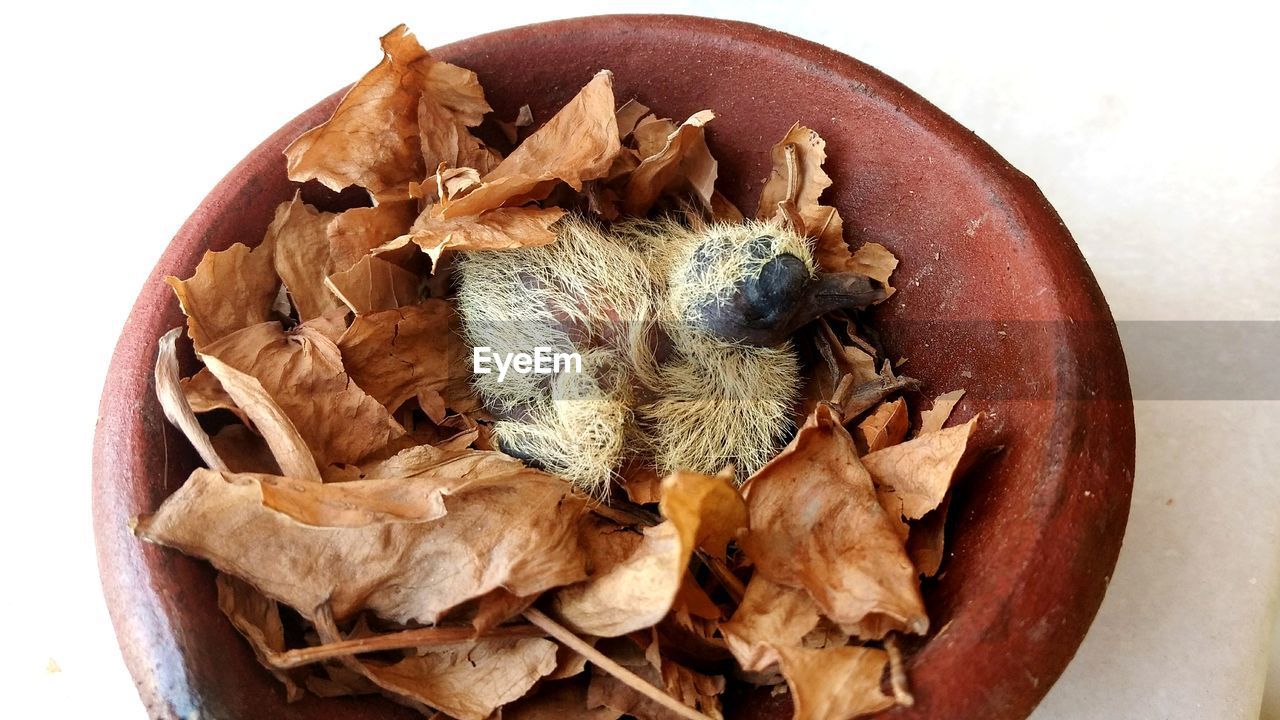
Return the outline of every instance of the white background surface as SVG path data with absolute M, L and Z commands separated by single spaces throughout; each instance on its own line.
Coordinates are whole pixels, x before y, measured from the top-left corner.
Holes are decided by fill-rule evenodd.
M 378 61 L 377 37 L 403 19 L 428 47 L 482 32 L 544 19 L 613 11 L 689 12 L 755 21 L 835 47 L 895 76 L 974 130 L 1040 184 L 1072 230 L 1120 319 L 1280 320 L 1280 55 L 1276 19 L 1260 7 L 1221 3 L 1190 9 L 1068 3 L 1054 10 L 980 4 L 971 7 L 719 2 L 622 3 L 608 2 L 441 3 L 418 0 L 361 8 L 359 3 L 174 3 L 147 8 L 112 4 L 25 3 L 0 10 L 0 65 L 5 99 L 0 107 L 5 322 L 0 367 L 5 383 L 2 556 L 0 715 L 17 718 L 144 717 L 117 651 L 97 584 L 89 511 L 89 456 L 97 403 L 111 349 L 138 289 L 171 235 L 221 175 L 270 132 Z M 1138 475 L 1130 528 L 1109 595 L 1082 649 L 1034 718 L 1249 720 L 1258 716 L 1280 574 L 1280 408 L 1276 402 L 1138 402 Z

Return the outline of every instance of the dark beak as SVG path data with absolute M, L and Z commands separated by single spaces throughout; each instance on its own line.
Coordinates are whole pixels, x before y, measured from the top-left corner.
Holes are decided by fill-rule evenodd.
M 883 284 L 867 276 L 853 272 L 823 273 L 807 285 L 804 299 L 792 321 L 795 329 L 831 312 L 847 309 L 861 309 L 885 299 L 888 294 Z

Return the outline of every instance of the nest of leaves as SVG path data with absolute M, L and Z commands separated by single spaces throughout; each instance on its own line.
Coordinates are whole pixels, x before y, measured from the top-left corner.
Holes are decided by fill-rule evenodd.
M 492 250 L 554 242 L 554 223 L 569 210 L 611 218 L 649 214 L 675 199 L 719 220 L 743 217 L 714 187 L 717 169 L 703 133 L 710 110 L 676 125 L 633 100 L 616 106 L 610 73 L 602 72 L 535 131 L 527 107 L 513 123 L 495 121 L 474 73 L 432 58 L 402 26 L 381 39 L 386 57 L 350 90 L 327 122 L 303 134 L 285 151 L 291 179 L 368 193 L 370 204 L 336 213 L 318 211 L 297 196 L 281 205 L 260 244 L 207 253 L 190 279 L 168 278 L 188 319 L 186 332 L 203 369 L 180 379 L 176 328 L 160 341 L 155 387 L 167 417 L 188 437 L 205 463 L 155 513 L 136 519 L 137 536 L 205 559 L 218 569 L 219 605 L 290 697 L 380 693 L 440 718 L 721 717 L 725 688 L 763 686 L 791 694 L 796 718 L 847 718 L 913 702 L 896 637 L 929 631 L 919 581 L 939 569 L 948 490 L 972 457 L 971 440 L 980 417 L 943 429 L 960 392 L 940 396 L 912 422 L 910 386 L 863 336 L 856 317 L 828 317 L 799 341 L 812 368 L 795 438 L 774 460 L 738 488 L 732 478 L 627 467 L 610 503 L 593 503 L 560 480 L 494 449 L 486 416 L 473 396 L 448 286 L 449 252 Z M 822 205 L 824 141 L 798 124 L 771 150 L 773 166 L 757 215 L 803 228 L 825 270 L 858 270 L 887 283 L 897 261 L 879 244 L 849 248 L 836 209 Z

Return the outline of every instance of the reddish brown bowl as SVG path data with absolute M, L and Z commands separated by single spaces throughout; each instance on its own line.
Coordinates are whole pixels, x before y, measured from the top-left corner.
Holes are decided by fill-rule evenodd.
M 975 136 L 920 97 L 867 65 L 816 44 L 752 25 L 691 17 L 617 16 L 569 20 L 507 30 L 438 49 L 438 56 L 477 71 L 499 116 L 512 117 L 523 102 L 545 119 L 601 67 L 615 71 L 618 98 L 634 97 L 677 119 L 707 107 L 717 112 L 709 137 L 721 169 L 720 187 L 744 208 L 753 208 L 769 163 L 767 149 L 798 119 L 828 139 L 831 202 L 843 212 L 852 239 L 883 242 L 903 260 L 894 281 L 902 291 L 877 312 L 891 356 L 909 358 L 906 370 L 924 381 L 926 395 L 964 386 L 969 392 L 957 415 L 992 412 L 988 442 L 1005 447 L 968 477 L 952 505 L 949 552 L 941 577 L 925 585 L 934 632 L 912 649 L 908 667 L 917 704 L 884 712 L 885 718 L 1026 718 L 1076 651 L 1105 591 L 1126 524 L 1134 459 L 1133 414 L 1126 367 L 1107 304 L 1071 237 L 1036 185 Z M 151 716 L 225 718 L 410 718 L 418 715 L 382 699 L 284 701 L 283 693 L 216 609 L 212 570 L 202 562 L 134 540 L 126 527 L 130 516 L 151 511 L 185 479 L 197 458 L 163 418 L 150 382 L 157 338 L 183 320 L 162 276 L 190 276 L 203 251 L 260 239 L 276 204 L 293 194 L 280 152 L 290 139 L 327 117 L 342 93 L 329 97 L 271 136 L 220 182 L 176 235 L 142 290 L 115 351 L 101 404 L 94 454 L 95 531 L 103 585 L 123 654 Z M 730 717 L 789 718 L 789 700 L 756 697 L 729 706 Z

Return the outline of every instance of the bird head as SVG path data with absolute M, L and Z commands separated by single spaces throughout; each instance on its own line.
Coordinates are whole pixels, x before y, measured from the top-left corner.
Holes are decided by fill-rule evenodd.
M 718 224 L 701 228 L 682 253 L 669 264 L 668 278 L 670 311 L 687 329 L 728 343 L 758 346 L 777 346 L 788 340 L 799 328 L 825 314 L 836 310 L 862 308 L 887 297 L 882 283 L 855 272 L 827 273 L 818 271 L 810 241 L 792 231 L 769 223 L 753 221 L 739 224 Z

